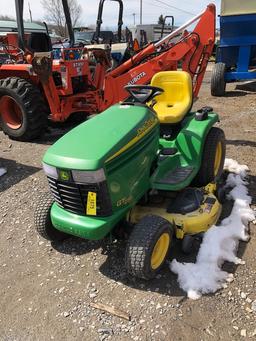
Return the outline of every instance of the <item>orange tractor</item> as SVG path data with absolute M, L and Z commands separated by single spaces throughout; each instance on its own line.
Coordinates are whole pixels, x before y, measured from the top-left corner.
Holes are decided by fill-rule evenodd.
M 0 124 L 3 131 L 11 138 L 23 141 L 31 140 L 39 136 L 47 126 L 47 119 L 57 122 L 65 121 L 71 114 L 81 112 L 86 115 L 99 113 L 115 103 L 123 100 L 128 96 L 123 86 L 137 84 L 148 84 L 155 73 L 166 70 L 177 70 L 178 66 L 189 73 L 193 80 L 194 97 L 198 94 L 206 68 L 208 60 L 211 55 L 215 39 L 215 7 L 212 3 L 201 13 L 164 38 L 145 47 L 135 55 L 115 68 L 111 67 L 111 54 L 109 50 L 92 47 L 75 46 L 72 24 L 67 0 L 62 0 L 67 25 L 70 39 L 70 48 L 62 48 L 60 58 L 54 60 L 50 39 L 48 33 L 30 33 L 24 32 L 23 19 L 23 0 L 15 0 L 16 7 L 18 32 L 7 33 L 1 42 L 0 59 L 1 63 L 0 70 Z M 198 22 L 192 32 L 185 31 L 186 27 L 196 22 Z M 8 56 L 5 60 L 1 60 L 1 52 Z

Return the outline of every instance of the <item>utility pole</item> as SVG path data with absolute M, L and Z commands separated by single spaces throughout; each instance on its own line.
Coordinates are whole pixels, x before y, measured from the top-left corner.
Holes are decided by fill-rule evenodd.
M 140 24 L 142 24 L 142 0 L 140 0 Z
M 32 23 L 32 11 L 31 13 L 30 3 L 28 2 L 29 12 L 30 16 L 30 20 Z
M 134 27 L 135 25 L 135 18 L 136 14 L 134 13 L 132 14 L 134 18 Z

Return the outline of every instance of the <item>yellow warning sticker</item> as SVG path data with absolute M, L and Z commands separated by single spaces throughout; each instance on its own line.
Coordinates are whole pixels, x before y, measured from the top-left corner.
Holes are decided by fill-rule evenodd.
M 88 192 L 87 198 L 87 202 L 86 213 L 88 215 L 95 215 L 96 217 L 96 207 L 97 197 L 97 193 L 93 192 Z

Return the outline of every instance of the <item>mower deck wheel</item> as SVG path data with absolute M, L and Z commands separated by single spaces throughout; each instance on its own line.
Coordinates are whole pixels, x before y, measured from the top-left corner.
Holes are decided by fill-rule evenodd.
M 51 208 L 54 202 L 54 200 L 50 192 L 45 192 L 39 199 L 39 201 L 36 209 L 34 218 L 36 229 L 39 235 L 48 240 L 53 241 L 61 241 L 70 237 L 69 235 L 56 229 L 52 224 L 51 220 L 50 215 Z
M 223 170 L 224 163 L 226 151 L 225 135 L 222 129 L 216 127 L 212 127 L 209 132 L 206 138 L 202 155 L 201 166 L 197 175 L 193 182 L 194 186 L 202 187 L 212 182 L 217 181 L 221 177 Z
M 193 251 L 194 245 L 194 237 L 190 235 L 185 235 L 182 241 L 182 252 L 185 254 L 189 254 Z
M 161 217 L 153 215 L 148 215 L 141 219 L 134 227 L 127 244 L 125 260 L 127 271 L 132 275 L 139 278 L 148 279 L 153 278 L 163 265 L 170 249 L 173 232 L 172 225 L 166 220 Z

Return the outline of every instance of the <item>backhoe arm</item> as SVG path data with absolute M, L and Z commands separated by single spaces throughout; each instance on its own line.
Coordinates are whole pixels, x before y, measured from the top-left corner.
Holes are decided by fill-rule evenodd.
M 149 83 L 152 77 L 156 72 L 170 70 L 177 70 L 179 62 L 181 64 L 182 70 L 186 71 L 190 74 L 193 81 L 193 87 L 194 97 L 197 97 L 206 68 L 214 46 L 215 36 L 215 5 L 211 4 L 207 6 L 206 10 L 195 17 L 185 24 L 156 43 L 152 43 L 146 47 L 140 52 L 130 59 L 106 75 L 105 82 L 105 88 L 104 99 L 100 111 L 112 104 L 124 99 L 127 97 L 127 92 L 123 89 L 126 84 L 145 84 Z M 198 21 L 194 29 L 191 33 L 183 30 L 196 21 Z M 176 43 L 173 43 L 172 38 L 183 33 Z

